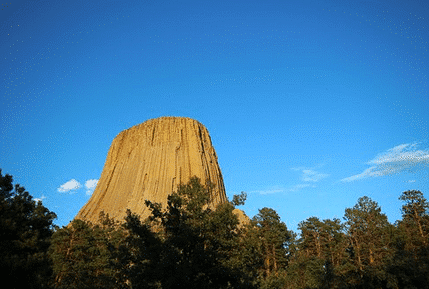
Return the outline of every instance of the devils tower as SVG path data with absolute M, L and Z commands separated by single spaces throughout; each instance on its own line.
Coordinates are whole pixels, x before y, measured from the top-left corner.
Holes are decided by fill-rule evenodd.
M 94 192 L 89 200 L 80 210 L 75 218 L 90 221 L 94 223 L 98 222 L 100 212 L 102 211 L 117 220 L 123 220 L 128 209 L 144 218 L 149 216 L 150 212 L 145 204 L 145 200 L 160 203 L 166 208 L 167 196 L 176 190 L 178 184 L 187 182 L 193 176 L 199 177 L 203 184 L 208 181 L 214 184 L 214 188 L 210 193 L 210 201 L 213 206 L 227 201 L 223 180 L 216 153 L 212 145 L 208 131 L 202 124 L 195 120 L 189 118 L 175 117 L 162 117 L 160 118 L 152 119 L 123 131 L 116 136 L 111 145 L 101 176 Z

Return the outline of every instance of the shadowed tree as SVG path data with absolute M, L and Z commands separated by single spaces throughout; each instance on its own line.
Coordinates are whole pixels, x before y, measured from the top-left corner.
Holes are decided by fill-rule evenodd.
M 248 277 L 237 269 L 237 264 L 234 258 L 236 254 L 239 235 L 238 219 L 232 212 L 234 208 L 233 203 L 226 203 L 219 205 L 215 210 L 209 206 L 209 192 L 211 188 L 211 184 L 202 185 L 198 177 L 192 177 L 188 183 L 179 185 L 177 191 L 168 197 L 167 207 L 163 210 L 160 205 L 145 201 L 153 213 L 149 218 L 151 226 L 155 229 L 162 242 L 161 247 L 158 252 L 156 265 L 153 269 L 160 285 L 163 289 L 170 288 L 252 288 Z M 241 196 L 234 199 L 239 203 L 244 201 Z
M 385 214 L 381 213 L 381 209 L 376 202 L 365 196 L 358 199 L 357 204 L 352 208 L 346 209 L 344 218 L 346 227 L 349 244 L 349 250 L 351 264 L 353 269 L 349 272 L 352 279 L 348 280 L 352 283 L 363 285 L 367 288 L 379 288 L 387 282 L 385 267 L 386 261 L 390 258 L 393 253 L 391 246 L 393 229 L 393 226 L 389 223 Z
M 295 236 L 280 219 L 276 211 L 270 208 L 261 208 L 259 212 L 244 229 L 243 236 L 240 242 L 240 256 L 243 270 L 255 280 L 257 285 L 261 288 L 282 288 L 285 284 L 286 272 L 285 270 L 288 264 Z
M 396 253 L 390 262 L 388 270 L 391 277 L 392 287 L 403 288 L 429 288 L 429 249 L 428 242 L 429 218 L 428 214 L 429 204 L 420 191 L 412 190 L 403 192 L 399 198 L 404 203 L 402 207 L 402 219 L 395 224 L 397 228 L 395 237 Z
M 428 239 L 429 219 L 428 213 L 429 205 L 426 199 L 420 191 L 412 190 L 403 192 L 399 199 L 400 200 L 405 202 L 401 209 L 402 213 L 402 219 L 399 225 L 402 229 L 406 231 L 406 235 L 409 237 L 407 241 L 410 249 L 414 246 L 427 246 Z
M 301 273 L 294 278 L 300 279 L 295 281 L 295 284 L 301 284 L 300 286 L 308 288 L 317 288 L 321 287 L 334 288 L 338 288 L 341 283 L 337 277 L 343 270 L 342 266 L 346 257 L 345 252 L 345 237 L 343 231 L 343 226 L 338 219 L 320 221 L 317 217 L 311 217 L 306 220 L 299 223 L 298 228 L 301 232 L 301 237 L 298 243 L 298 250 L 294 257 L 293 264 L 290 270 L 296 270 Z
M 217 288 L 252 288 L 249 277 L 241 272 L 236 259 L 239 234 L 238 219 L 233 213 L 234 207 L 232 203 L 223 203 L 215 209 L 209 207 L 209 186 L 201 185 L 200 180 L 194 177 L 187 184 L 179 186 L 177 191 L 169 196 L 167 208 L 163 209 L 160 204 L 145 202 L 153 214 L 142 223 L 139 216 L 128 211 L 125 221 L 121 227 L 103 214 L 98 225 L 76 219 L 67 227 L 60 229 L 53 235 L 50 254 L 54 264 L 55 288 Z M 244 202 L 245 194 L 235 198 L 240 203 Z
M 162 241 L 158 236 L 151 228 L 147 222 L 145 223 L 141 222 L 140 217 L 128 210 L 125 220 L 124 228 L 126 228 L 128 234 L 127 234 L 124 247 L 120 247 L 118 251 L 120 260 L 117 264 L 121 265 L 120 272 L 125 276 L 132 288 L 160 288 L 161 284 L 160 280 L 165 272 L 163 272 L 160 265 L 161 259 Z
M 53 221 L 57 216 L 42 205 L 40 201 L 36 202 L 32 197 L 24 188 L 17 184 L 13 187 L 12 180 L 12 176 L 8 175 L 3 176 L 0 169 L 0 269 L 4 277 L 3 282 L 12 288 L 47 288 L 47 284 L 51 275 L 51 264 L 47 252 L 50 242 L 50 238 L 54 230 Z
M 128 262 L 128 258 L 118 252 L 120 246 L 124 246 L 125 234 L 118 224 L 102 214 L 100 216 L 100 224 L 94 226 L 89 222 L 76 219 L 71 222 L 68 226 L 58 230 L 52 237 L 52 242 L 49 252 L 53 262 L 54 279 L 53 288 L 128 288 L 127 281 L 124 272 L 125 265 L 121 266 L 124 262 Z

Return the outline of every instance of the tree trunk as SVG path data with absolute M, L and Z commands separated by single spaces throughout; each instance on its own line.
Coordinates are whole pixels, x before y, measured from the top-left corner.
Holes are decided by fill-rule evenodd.
M 277 263 L 275 251 L 275 246 L 274 243 L 272 247 L 273 253 L 273 268 L 276 275 L 277 277 Z
M 370 248 L 369 249 L 369 258 L 370 264 L 373 264 L 374 260 L 373 250 Z
M 419 232 L 422 238 L 424 244 L 426 244 L 426 242 L 423 231 L 419 216 L 418 217 L 417 210 L 414 210 L 414 213 L 416 221 L 418 226 Z
M 317 255 L 320 259 L 321 255 L 321 250 L 320 237 L 319 233 L 316 233 L 316 237 L 315 235 L 316 241 Z
M 266 276 L 268 277 L 270 274 L 270 251 L 267 244 L 264 245 L 266 254 L 265 261 L 265 266 Z
M 361 279 L 363 276 L 363 268 L 361 258 L 361 254 L 359 246 L 359 244 L 356 237 L 354 237 L 354 241 L 356 245 L 356 252 L 358 264 L 358 266 L 360 273 Z

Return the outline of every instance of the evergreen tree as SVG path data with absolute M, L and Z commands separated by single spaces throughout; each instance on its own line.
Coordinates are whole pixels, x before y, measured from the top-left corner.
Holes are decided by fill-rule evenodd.
M 164 267 L 163 260 L 161 260 L 163 247 L 162 241 L 149 225 L 148 222 L 141 222 L 140 217 L 128 210 L 124 226 L 127 232 L 125 242 L 125 246 L 119 248 L 118 252 L 120 271 L 128 281 L 132 288 L 161 288 L 161 280 L 167 272 L 163 271 Z
M 311 217 L 297 225 L 301 233 L 301 237 L 298 243 L 298 250 L 295 256 L 291 270 L 297 269 L 301 274 L 294 276 L 300 280 L 294 282 L 301 284 L 301 287 L 312 288 L 326 287 L 327 288 L 336 288 L 340 287 L 341 283 L 338 277 L 344 271 L 343 264 L 345 257 L 344 235 L 342 231 L 343 227 L 339 219 L 329 220 L 329 219 L 321 221 L 316 217 Z
M 403 192 L 399 199 L 405 202 L 401 209 L 402 213 L 402 220 L 399 224 L 402 230 L 406 232 L 407 240 L 407 245 L 408 249 L 421 246 L 428 246 L 429 215 L 428 214 L 429 204 L 426 199 L 420 191 L 412 190 Z
M 24 188 L 17 184 L 13 185 L 13 177 L 7 174 L 3 176 L 0 170 L 0 270 L 6 278 L 2 281 L 10 288 L 47 288 L 47 284 L 51 273 L 51 265 L 47 252 L 50 242 L 50 238 L 55 228 L 53 221 L 56 217 L 56 215 L 43 206 L 40 201 L 36 202 L 28 192 Z
M 240 254 L 242 269 L 257 282 L 253 283 L 263 288 L 280 288 L 285 285 L 286 275 L 286 268 L 288 265 L 293 247 L 295 236 L 280 219 L 276 211 L 270 208 L 261 208 L 259 212 L 245 228 L 240 244 Z
M 396 223 L 395 241 L 396 249 L 396 254 L 391 260 L 388 270 L 390 278 L 391 287 L 402 288 L 429 288 L 429 254 L 428 237 L 429 221 L 428 212 L 429 204 L 420 191 L 413 190 L 403 192 L 399 199 L 405 202 L 402 208 L 402 219 Z
M 278 270 L 287 266 L 288 258 L 288 244 L 292 238 L 292 234 L 284 223 L 280 221 L 280 218 L 276 211 L 270 208 L 264 208 L 259 210 L 259 212 L 253 219 L 253 221 L 256 225 L 262 244 L 262 249 L 264 256 L 264 267 L 265 275 L 268 276 L 272 274 L 277 274 Z
M 50 255 L 53 261 L 53 268 L 55 279 L 53 283 L 53 288 L 128 288 L 127 281 L 123 276 L 123 271 L 126 266 L 121 266 L 121 260 L 117 258 L 122 258 L 118 251 L 120 246 L 125 238 L 125 234 L 117 224 L 102 214 L 100 217 L 100 224 L 95 226 L 88 222 L 80 220 L 73 220 L 68 226 L 56 231 L 52 237 L 52 243 L 50 249 Z
M 348 253 L 349 251 L 352 269 L 349 273 L 349 283 L 354 284 L 368 288 L 379 288 L 387 283 L 387 278 L 385 268 L 386 261 L 391 258 L 393 252 L 391 245 L 393 228 L 391 224 L 389 223 L 385 214 L 381 213 L 381 209 L 376 202 L 365 196 L 358 199 L 357 204 L 352 208 L 346 209 L 344 218 L 346 222 L 347 235 L 349 244 Z
M 173 288 L 252 288 L 247 277 L 237 270 L 237 264 L 234 260 L 234 248 L 238 242 L 238 218 L 232 213 L 234 206 L 230 203 L 222 204 L 215 209 L 209 207 L 209 193 L 212 188 L 210 184 L 202 185 L 197 177 L 193 177 L 187 184 L 179 185 L 177 191 L 168 197 L 167 208 L 162 209 L 160 205 L 147 201 L 147 204 L 152 211 L 152 215 L 149 219 L 151 225 L 156 231 L 162 242 L 160 249 L 156 248 L 158 260 L 154 269 L 158 280 L 157 285 L 164 289 Z
M 325 252 L 323 252 L 324 246 L 322 238 L 323 230 L 323 223 L 316 217 L 312 217 L 298 224 L 298 228 L 301 232 L 301 236 L 300 249 L 307 257 L 314 256 L 319 258 L 324 259 Z

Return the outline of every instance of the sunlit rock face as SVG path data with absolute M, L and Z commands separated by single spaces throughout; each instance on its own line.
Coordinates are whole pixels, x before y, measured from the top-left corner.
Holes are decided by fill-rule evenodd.
M 113 141 L 108 153 L 104 168 L 96 188 L 89 201 L 80 210 L 76 218 L 86 220 L 97 223 L 101 211 L 118 220 L 123 220 L 128 209 L 144 218 L 151 214 L 145 204 L 145 200 L 160 203 L 165 209 L 167 202 L 167 196 L 177 189 L 177 185 L 181 183 L 187 183 L 192 176 L 198 176 L 204 184 L 207 180 L 215 185 L 214 189 L 210 192 L 211 206 L 227 201 L 223 180 L 216 153 L 212 145 L 208 131 L 202 124 L 195 120 L 189 118 L 175 117 L 163 117 L 152 119 L 121 132 Z

